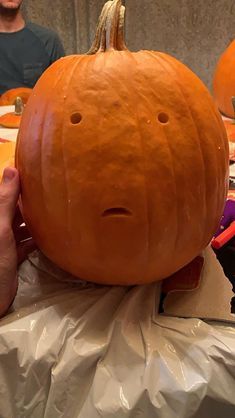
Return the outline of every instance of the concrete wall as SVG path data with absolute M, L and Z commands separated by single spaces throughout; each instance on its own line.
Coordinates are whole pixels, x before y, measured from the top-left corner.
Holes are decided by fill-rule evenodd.
M 165 51 L 175 56 L 189 66 L 210 88 L 213 71 L 218 57 L 235 35 L 235 0 L 125 0 L 126 8 L 126 35 L 128 47 L 133 50 L 144 49 L 151 49 Z M 89 48 L 92 40 L 97 19 L 105 0 L 24 0 L 24 12 L 27 18 L 35 22 L 56 29 L 62 39 L 67 53 L 84 52 Z

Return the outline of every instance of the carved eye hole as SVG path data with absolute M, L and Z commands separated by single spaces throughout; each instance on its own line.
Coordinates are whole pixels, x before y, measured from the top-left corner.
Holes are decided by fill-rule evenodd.
M 162 124 L 167 124 L 169 121 L 169 116 L 168 114 L 164 112 L 160 112 L 158 115 L 158 117 L 157 117 L 159 122 Z
M 80 123 L 82 119 L 82 115 L 78 112 L 76 112 L 72 114 L 70 118 L 72 124 L 75 125 Z

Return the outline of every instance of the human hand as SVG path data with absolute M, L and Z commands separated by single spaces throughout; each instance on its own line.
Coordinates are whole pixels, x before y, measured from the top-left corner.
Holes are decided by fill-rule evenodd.
M 34 244 L 25 225 L 22 226 L 23 220 L 18 207 L 17 204 L 19 198 L 20 188 L 18 171 L 13 168 L 6 168 L 3 174 L 2 181 L 0 185 L 0 317 L 6 312 L 14 299 L 16 294 L 18 285 L 17 270 L 17 265 L 27 257 L 27 254 L 35 248 Z

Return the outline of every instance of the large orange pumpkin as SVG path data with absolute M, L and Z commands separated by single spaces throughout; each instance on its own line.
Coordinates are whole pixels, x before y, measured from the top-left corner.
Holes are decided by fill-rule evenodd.
M 235 96 L 235 74 L 234 70 L 235 64 L 235 41 L 233 41 L 221 56 L 217 65 L 214 76 L 213 81 L 213 87 L 214 97 L 217 105 L 220 111 L 225 115 L 229 117 L 234 117 L 234 112 L 231 100 L 232 96 Z
M 32 91 L 32 89 L 24 87 L 19 87 L 17 88 L 11 89 L 5 92 L 0 98 L 0 105 L 4 105 L 5 106 L 10 105 L 14 105 L 16 98 L 19 97 L 21 98 L 24 104 L 26 104 L 30 95 Z
M 34 238 L 42 252 L 58 265 L 76 276 L 99 283 L 118 284 L 132 284 L 147 283 L 167 277 L 191 261 L 210 241 L 217 228 L 223 210 L 227 189 L 228 157 L 228 144 L 223 123 L 209 93 L 200 80 L 187 68 L 175 59 L 163 53 L 148 51 L 132 53 L 125 48 L 123 36 L 124 8 L 119 0 L 106 2 L 99 23 L 95 41 L 88 55 L 75 55 L 60 59 L 45 72 L 36 85 L 23 115 L 17 143 L 17 163 L 21 180 L 23 213 Z

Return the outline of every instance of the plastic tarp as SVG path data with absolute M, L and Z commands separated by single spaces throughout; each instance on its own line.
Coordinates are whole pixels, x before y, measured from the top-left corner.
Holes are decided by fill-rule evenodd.
M 232 324 L 205 322 L 201 320 L 167 317 L 158 314 L 160 284 L 128 288 L 98 286 L 75 280 L 49 263 L 37 251 L 21 267 L 19 273 L 20 281 L 18 293 L 12 311 L 0 321 L 0 418 L 127 418 L 222 418 L 235 418 L 235 330 Z

